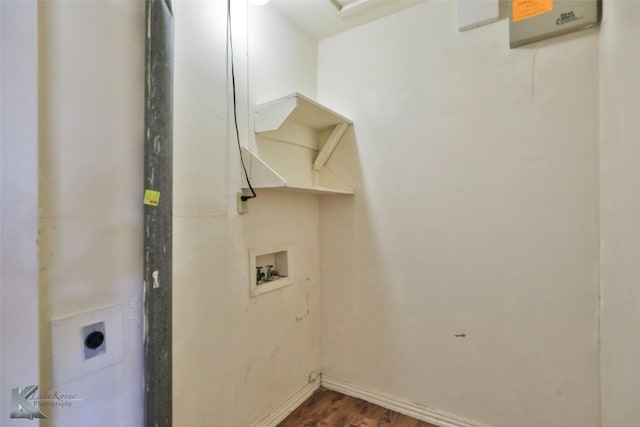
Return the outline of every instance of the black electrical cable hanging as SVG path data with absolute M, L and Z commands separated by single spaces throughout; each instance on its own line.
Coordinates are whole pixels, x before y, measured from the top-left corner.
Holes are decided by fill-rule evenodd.
M 241 196 L 241 201 L 246 201 L 257 197 L 249 178 L 242 153 L 240 141 L 237 113 L 236 91 L 233 44 L 232 33 L 231 8 L 231 0 L 227 0 L 227 32 L 229 45 L 232 85 L 233 110 L 236 139 L 240 157 L 240 159 L 245 178 L 252 194 L 251 196 L 245 195 Z

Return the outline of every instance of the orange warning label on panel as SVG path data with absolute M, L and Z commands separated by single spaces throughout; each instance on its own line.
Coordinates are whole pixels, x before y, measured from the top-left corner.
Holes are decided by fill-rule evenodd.
M 512 0 L 512 16 L 513 22 L 516 22 L 543 14 L 553 10 L 553 0 Z

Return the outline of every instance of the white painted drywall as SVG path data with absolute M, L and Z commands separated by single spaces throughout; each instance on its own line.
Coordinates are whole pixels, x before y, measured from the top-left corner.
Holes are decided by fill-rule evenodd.
M 640 89 L 638 82 L 640 71 L 640 3 L 636 1 L 619 1 L 604 1 L 600 40 L 600 127 L 601 149 L 600 153 L 601 195 L 601 269 L 602 315 L 601 319 L 602 371 L 602 427 L 637 427 L 640 417 L 640 406 L 637 401 L 640 394 L 640 336 L 637 331 L 640 320 L 640 231 L 639 225 L 640 211 Z
M 38 229 L 38 53 L 38 28 L 37 3 L 30 1 L 1 1 L 0 6 L 0 63 L 1 123 L 0 140 L 1 144 L 0 187 L 1 200 L 0 300 L 0 424 L 4 427 L 24 426 L 25 420 L 21 419 L 10 420 L 11 389 L 39 384 L 38 269 L 37 233 Z M 38 420 L 33 420 L 30 425 L 38 425 Z
M 457 33 L 455 2 L 431 1 L 319 43 L 318 100 L 354 119 L 357 145 L 338 148 L 354 158 L 356 195 L 350 206 L 329 197 L 321 202 L 322 339 L 322 370 L 332 377 L 496 427 L 570 426 L 593 427 L 599 425 L 598 266 L 598 33 L 592 30 L 513 50 L 508 49 L 506 20 L 469 32 Z M 329 162 L 329 167 L 349 172 L 349 162 Z
M 492 23 L 498 20 L 499 16 L 499 0 L 457 0 L 457 9 L 458 27 L 459 31 L 464 31 Z
M 258 198 L 249 202 L 249 213 L 241 216 L 236 213 L 236 193 L 241 188 L 239 154 L 232 126 L 230 84 L 226 44 L 226 1 L 179 1 L 175 2 L 174 217 L 174 370 L 174 426 L 250 426 L 267 416 L 306 385 L 309 372 L 319 368 L 319 206 L 317 197 L 273 191 L 259 191 Z M 248 16 L 243 2 L 232 2 L 240 132 L 242 144 L 251 147 L 254 143 L 249 127 L 248 105 L 299 91 L 315 96 L 317 44 L 266 7 L 251 6 Z M 292 250 L 293 285 L 250 298 L 249 248 L 290 242 Z M 250 71 L 247 75 L 247 45 L 250 49 Z M 247 16 L 250 21 L 250 40 L 247 44 Z
M 49 410 L 49 421 L 41 424 L 52 426 L 134 427 L 143 424 L 141 303 L 142 287 L 142 190 L 144 87 L 144 3 L 136 1 L 47 1 L 39 4 L 40 60 L 40 251 L 41 311 L 43 387 L 76 394 L 84 401 L 74 403 L 71 408 Z M 56 366 L 51 366 L 49 321 L 82 312 L 119 304 L 123 311 L 124 360 L 109 367 L 61 384 L 51 384 L 50 377 Z M 77 341 L 68 343 L 68 352 L 81 351 L 82 343 L 79 335 Z M 109 335 L 107 330 L 107 352 L 109 347 Z
M 297 91 L 312 99 L 316 99 L 317 78 L 317 41 L 291 24 L 271 7 L 259 7 L 253 6 L 248 8 L 248 25 L 250 76 L 250 96 L 253 103 L 260 104 L 277 99 Z

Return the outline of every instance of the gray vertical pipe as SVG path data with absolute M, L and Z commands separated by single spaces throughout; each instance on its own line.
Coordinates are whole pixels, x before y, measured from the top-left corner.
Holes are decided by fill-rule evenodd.
M 173 6 L 171 0 L 146 0 L 146 23 L 145 116 L 145 149 L 144 180 L 145 190 L 159 191 L 160 195 L 157 205 L 144 205 L 145 230 L 144 235 L 144 365 L 145 427 L 168 427 L 172 425 L 172 195 L 173 119 Z

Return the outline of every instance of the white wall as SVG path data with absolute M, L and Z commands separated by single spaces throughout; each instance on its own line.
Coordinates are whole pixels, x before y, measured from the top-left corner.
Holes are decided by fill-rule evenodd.
M 317 41 L 310 36 L 294 26 L 270 7 L 250 6 L 248 10 L 248 27 L 250 76 L 250 96 L 253 104 L 261 104 L 290 94 L 296 91 L 314 99 L 316 98 L 317 82 Z
M 72 407 L 48 411 L 49 421 L 42 425 L 61 426 L 139 426 L 143 423 L 141 302 L 142 288 L 142 191 L 144 84 L 144 3 L 139 1 L 48 1 L 39 4 L 40 56 L 40 281 L 43 388 L 78 394 L 85 401 L 74 403 Z M 121 305 L 124 315 L 124 360 L 109 367 L 64 383 L 51 384 L 51 375 L 58 368 L 51 365 L 50 320 L 112 305 Z M 81 351 L 81 339 L 68 344 L 67 352 Z
M 601 254 L 602 316 L 601 320 L 602 348 L 602 427 L 634 427 L 640 418 L 640 406 L 637 399 L 640 394 L 640 339 L 637 332 L 640 321 L 640 288 L 637 281 L 640 276 L 640 230 L 637 223 L 640 213 L 640 122 L 640 89 L 637 84 L 640 73 L 640 26 L 640 3 L 636 1 L 615 1 L 604 2 L 604 17 L 601 28 L 600 75 L 600 131 L 601 145 L 600 158 L 601 188 Z
M 250 426 L 269 415 L 287 399 L 307 384 L 308 373 L 319 368 L 319 205 L 315 196 L 259 191 L 258 198 L 249 202 L 249 214 L 239 216 L 236 212 L 236 192 L 241 188 L 239 156 L 233 128 L 225 33 L 226 23 L 226 1 L 178 1 L 175 5 L 175 26 L 174 233 L 174 424 L 180 426 Z M 240 2 L 232 2 L 240 132 L 243 145 L 253 145 L 248 122 L 248 105 L 299 91 L 314 96 L 316 83 L 316 43 L 264 8 L 253 7 L 249 14 L 252 29 L 250 45 L 251 71 L 247 76 L 247 11 Z M 294 250 L 294 284 L 250 299 L 249 247 L 291 242 Z
M 37 4 L 31 1 L 1 1 L 0 6 L 0 55 L 1 128 L 0 135 L 1 147 L 0 184 L 1 203 L 0 300 L 0 425 L 5 427 L 22 426 L 25 421 L 20 419 L 10 420 L 11 389 L 39 384 L 38 269 L 37 233 L 38 229 L 38 94 L 37 75 L 38 37 Z M 32 425 L 37 425 L 37 421 L 32 421 Z
M 456 32 L 455 2 L 430 1 L 392 16 L 320 42 L 318 99 L 354 119 L 357 147 L 343 146 L 342 154 L 352 154 L 356 168 L 350 171 L 358 192 L 350 205 L 325 198 L 321 204 L 322 338 L 322 373 L 368 388 L 494 426 L 597 426 L 599 422 L 598 273 L 598 36 L 595 29 L 514 50 L 507 48 L 508 20 L 464 33 Z M 346 170 L 346 161 L 329 167 Z

